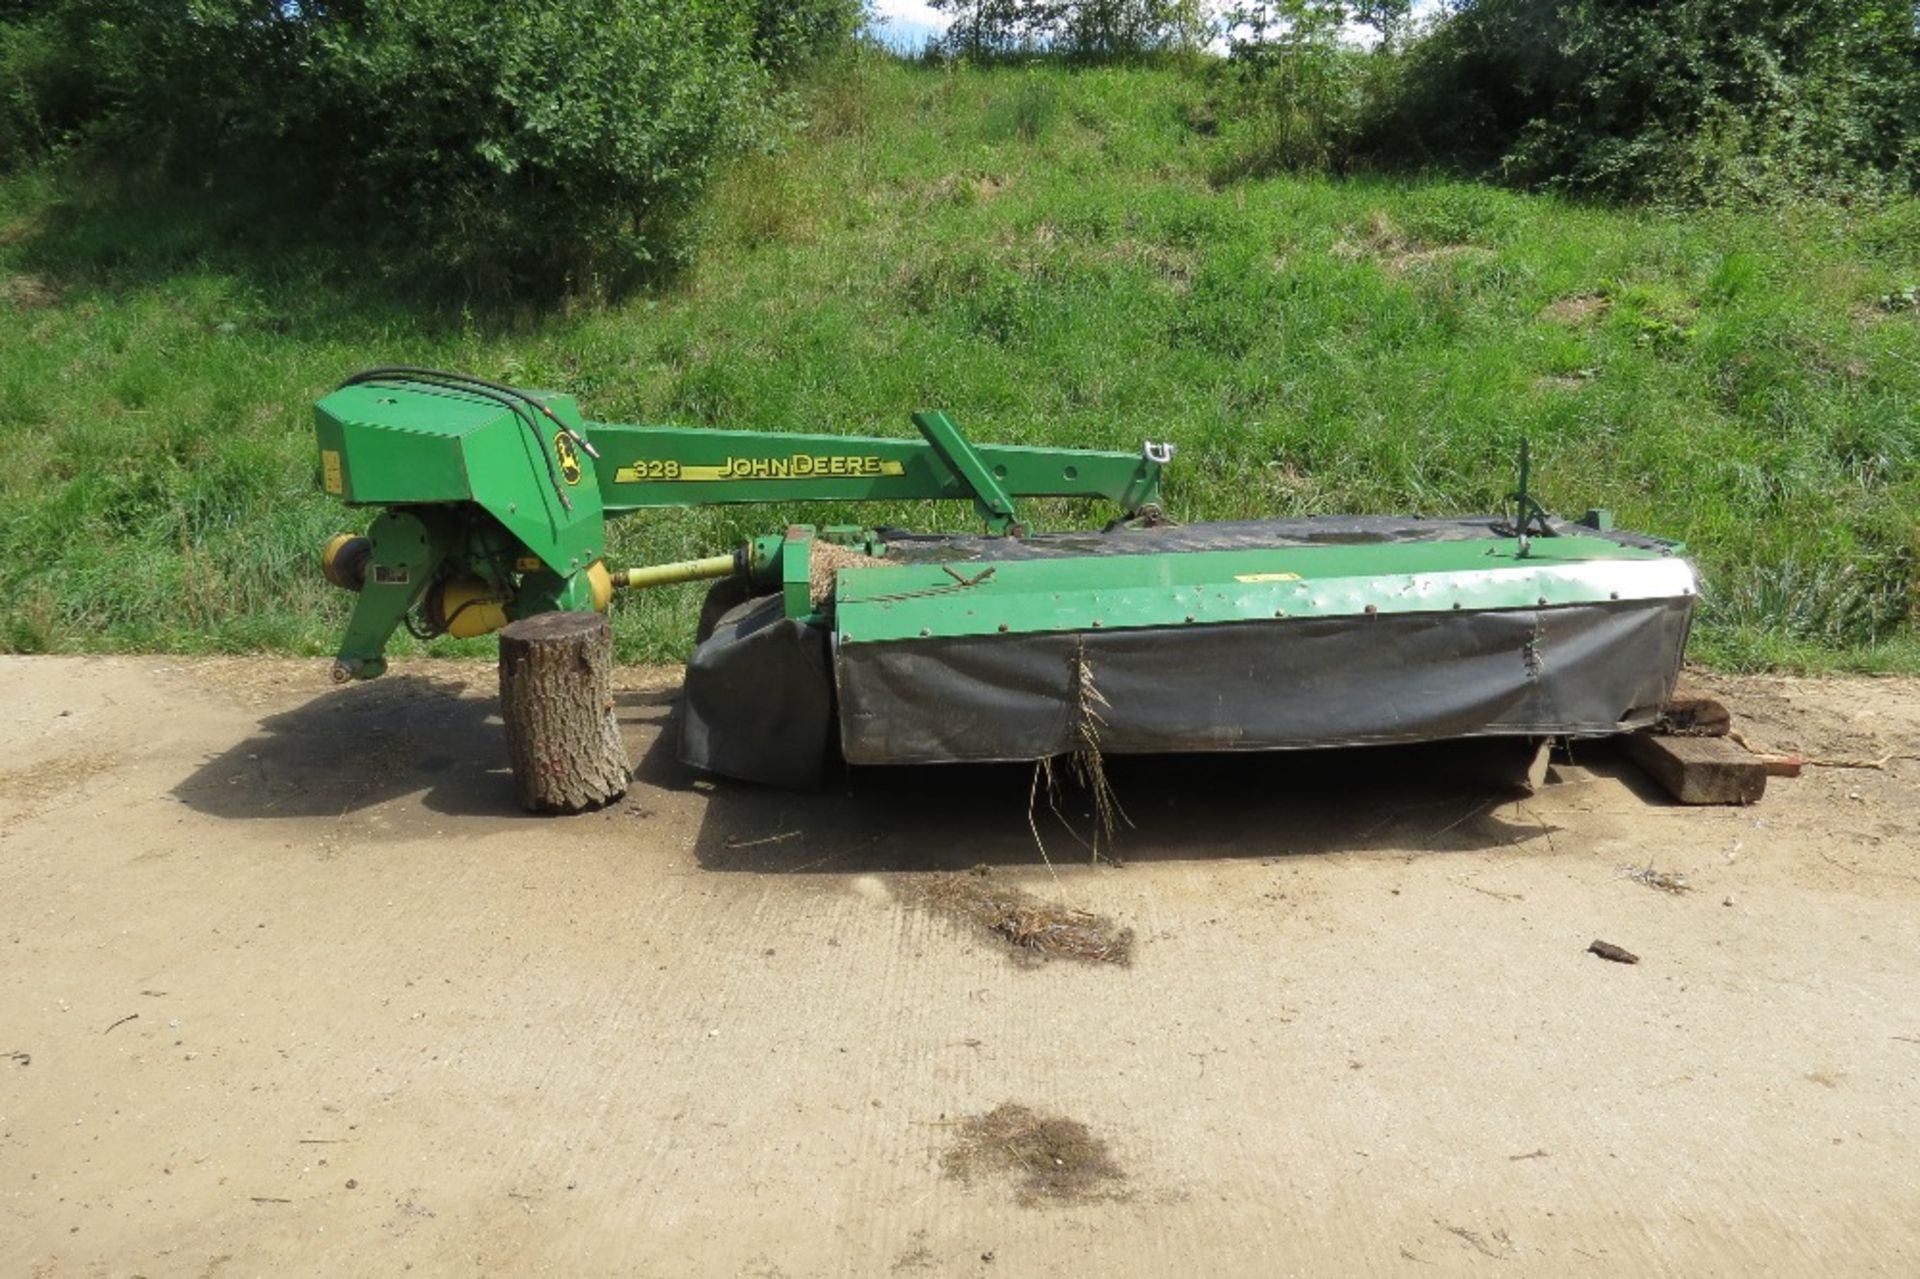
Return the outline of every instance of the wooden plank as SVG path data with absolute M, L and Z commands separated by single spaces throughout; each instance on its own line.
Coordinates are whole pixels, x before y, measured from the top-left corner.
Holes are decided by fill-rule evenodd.
M 1723 737 L 1666 736 L 1643 732 L 1630 734 L 1624 740 L 1629 757 L 1682 804 L 1751 804 L 1763 797 L 1768 773 L 1763 761 Z
M 1731 729 L 1731 715 L 1727 707 L 1717 699 L 1684 687 L 1677 689 L 1662 713 L 1660 723 L 1661 729 L 1668 733 L 1691 736 L 1726 736 Z

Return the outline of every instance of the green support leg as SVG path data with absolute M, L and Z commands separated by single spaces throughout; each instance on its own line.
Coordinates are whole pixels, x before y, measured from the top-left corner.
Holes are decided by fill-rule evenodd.
M 385 671 L 384 646 L 426 588 L 448 552 L 450 538 L 445 519 L 398 509 L 384 512 L 368 530 L 373 552 L 331 675 L 336 683 L 375 678 Z
M 791 618 L 806 618 L 814 612 L 811 596 L 811 559 L 815 528 L 809 525 L 791 525 L 787 530 L 780 554 L 780 569 L 784 614 Z
M 522 577 L 520 588 L 508 610 L 510 616 L 517 620 L 542 613 L 560 611 L 575 611 L 590 612 L 595 610 L 592 586 L 585 571 L 563 578 L 549 570 L 541 570 Z

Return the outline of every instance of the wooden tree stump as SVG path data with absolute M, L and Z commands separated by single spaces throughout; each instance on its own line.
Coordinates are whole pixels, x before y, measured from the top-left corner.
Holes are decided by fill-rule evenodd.
M 514 622 L 501 630 L 499 665 L 501 703 L 512 769 L 521 805 L 530 811 L 572 813 L 603 805 L 625 793 L 632 772 L 614 714 L 611 689 L 612 639 L 608 620 L 599 613 L 551 612 Z

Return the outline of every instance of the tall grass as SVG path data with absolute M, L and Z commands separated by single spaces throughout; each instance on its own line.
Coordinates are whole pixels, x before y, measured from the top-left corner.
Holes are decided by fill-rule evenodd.
M 980 439 L 1133 448 L 1147 436 L 1180 444 L 1167 495 L 1177 519 L 1359 510 L 1484 511 L 1509 487 L 1518 439 L 1532 439 L 1538 487 L 1561 509 L 1612 506 L 1622 523 L 1688 539 L 1708 578 L 1697 652 L 1720 664 L 1920 670 L 1910 596 L 1920 541 L 1920 313 L 1896 303 L 1920 278 L 1920 203 L 1680 216 L 1593 207 L 1442 181 L 1256 179 L 1213 184 L 1232 130 L 1213 131 L 1201 81 L 1171 70 L 918 69 L 876 59 L 853 63 L 812 90 L 809 125 L 788 150 L 738 165 L 708 206 L 698 266 L 666 290 L 612 308 L 502 316 L 402 300 L 309 237 L 263 247 L 245 212 L 170 203 L 94 204 L 79 178 L 32 174 L 0 181 L 0 644 L 17 650 L 129 648 L 326 651 L 348 603 L 321 585 L 311 554 L 326 532 L 365 521 L 319 494 L 307 404 L 355 366 L 406 359 L 574 392 L 597 418 L 906 434 L 909 408 L 942 406 Z M 613 547 L 631 563 L 705 552 L 793 517 L 964 526 L 968 511 L 957 507 L 662 512 L 620 524 Z M 677 658 L 690 642 L 693 591 L 624 599 L 615 625 L 625 657 Z M 1055 522 L 1098 516 L 1048 509 Z

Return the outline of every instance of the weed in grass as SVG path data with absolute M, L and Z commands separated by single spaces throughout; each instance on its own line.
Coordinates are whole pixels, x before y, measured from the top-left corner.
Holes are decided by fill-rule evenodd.
M 1036 142 L 1050 129 L 1058 113 L 1060 93 L 1057 76 L 1041 72 L 1003 77 L 1004 92 L 995 94 L 982 118 L 982 134 L 989 143 L 1013 140 L 1029 144 Z
M 1920 311 L 1920 285 L 1910 285 L 1882 295 L 1877 304 L 1881 310 L 1891 313 L 1907 311 Z
M 1912 565 L 1903 557 L 1895 563 L 1790 560 L 1761 570 L 1728 575 L 1704 601 L 1706 618 L 1714 625 L 1734 629 L 1771 629 L 1789 638 L 1807 640 L 1837 649 L 1870 644 L 1878 636 L 1899 627 L 1907 619 Z

